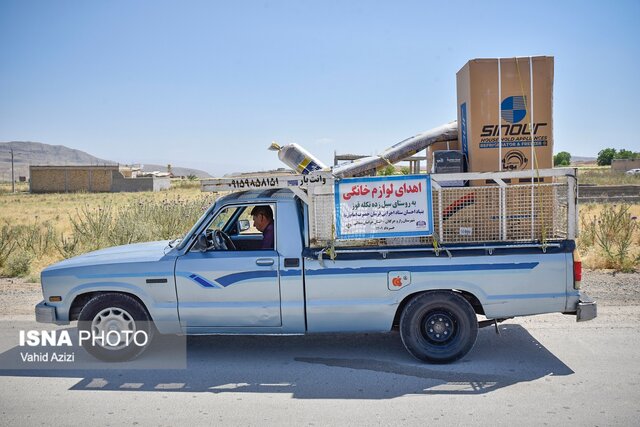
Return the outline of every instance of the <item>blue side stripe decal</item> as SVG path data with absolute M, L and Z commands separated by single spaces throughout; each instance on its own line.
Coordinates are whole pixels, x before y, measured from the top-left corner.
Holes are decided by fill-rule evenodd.
M 361 274 L 386 273 L 391 270 L 407 270 L 413 272 L 430 272 L 435 273 L 439 272 L 460 271 L 532 270 L 540 263 L 536 262 L 529 263 L 507 263 L 485 264 L 472 264 L 441 266 L 413 266 L 379 267 L 345 268 L 328 268 L 316 270 L 308 270 L 306 274 L 312 276 L 330 275 L 339 274 Z M 220 277 L 216 279 L 216 283 L 222 287 L 226 287 L 241 281 L 259 278 L 276 278 L 278 274 L 277 270 L 260 270 L 235 273 Z M 177 273 L 176 275 L 184 276 L 189 278 L 204 287 L 211 288 L 220 287 L 215 285 L 200 276 L 192 274 Z M 296 276 L 301 274 L 301 270 L 284 270 L 279 273 L 282 277 Z
M 259 278 L 270 278 L 268 277 L 277 278 L 277 271 L 273 270 L 262 270 L 260 271 L 254 271 L 235 273 L 220 277 L 213 281 L 208 280 L 200 275 L 188 272 L 176 272 L 176 276 L 185 277 L 193 281 L 206 288 L 221 288 L 229 286 L 241 281 Z M 282 274 L 286 276 L 291 274 Z M 300 272 L 298 269 L 298 275 Z
M 540 263 L 536 262 L 530 263 L 508 263 L 486 264 L 467 264 L 463 265 L 435 266 L 408 266 L 386 267 L 341 268 L 330 268 L 315 270 L 309 270 L 305 273 L 309 275 L 354 274 L 384 273 L 393 270 L 405 270 L 413 272 L 438 272 L 461 271 L 482 271 L 505 270 L 530 270 L 536 267 Z
M 214 285 L 209 282 L 205 279 L 195 274 L 192 274 L 189 276 L 188 277 L 193 280 L 199 284 L 204 287 L 211 288 L 215 287 Z
M 240 281 L 259 278 L 277 278 L 277 270 L 261 270 L 259 271 L 253 271 L 236 273 L 221 277 L 217 278 L 217 282 L 221 284 L 224 287 L 226 287 Z
M 194 273 L 188 272 L 184 272 L 176 271 L 174 275 L 187 278 L 193 281 L 206 288 L 221 288 L 221 285 L 215 281 L 210 281 L 199 275 Z
M 329 268 L 314 270 L 307 270 L 306 274 L 310 276 L 357 274 L 386 273 L 391 270 L 405 270 L 413 272 L 426 272 L 473 271 L 516 270 L 532 270 L 540 263 L 532 262 L 530 263 L 512 263 L 478 264 L 418 266 L 373 267 L 351 268 Z M 260 278 L 275 278 L 279 275 L 277 270 L 260 270 L 235 273 L 220 277 L 214 281 L 210 281 L 199 275 L 189 272 L 182 272 L 176 271 L 174 275 L 188 278 L 206 288 L 215 288 L 226 287 L 242 281 Z M 172 276 L 171 272 L 157 272 L 136 273 L 94 274 L 77 275 L 81 278 L 148 277 L 150 275 L 161 275 Z M 301 270 L 281 270 L 280 277 L 287 277 L 302 275 Z M 512 296 L 495 296 L 491 299 L 501 299 Z

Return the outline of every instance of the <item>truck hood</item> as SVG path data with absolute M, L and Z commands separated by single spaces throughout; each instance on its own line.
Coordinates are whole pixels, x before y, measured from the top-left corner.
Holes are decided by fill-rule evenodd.
M 43 273 L 55 270 L 78 267 L 94 266 L 110 264 L 135 263 L 154 262 L 159 261 L 165 258 L 167 253 L 172 250 L 168 245 L 170 240 L 162 241 L 139 243 L 113 247 L 99 250 L 80 255 L 54 264 L 44 269 Z

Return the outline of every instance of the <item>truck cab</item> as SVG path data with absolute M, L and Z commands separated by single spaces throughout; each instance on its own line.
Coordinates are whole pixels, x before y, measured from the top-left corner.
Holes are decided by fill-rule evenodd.
M 305 333 L 304 315 L 303 250 L 305 241 L 303 204 L 288 190 L 267 192 L 251 191 L 231 194 L 218 200 L 210 216 L 204 216 L 197 229 L 178 246 L 175 267 L 176 290 L 181 327 L 187 333 L 240 333 L 254 327 L 258 333 Z M 268 206 L 274 214 L 274 249 L 261 249 L 262 234 L 250 225 L 250 212 L 257 206 Z

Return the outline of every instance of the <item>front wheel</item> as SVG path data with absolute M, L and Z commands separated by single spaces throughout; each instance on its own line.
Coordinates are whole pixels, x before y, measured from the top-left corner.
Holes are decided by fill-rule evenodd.
M 460 359 L 469 352 L 475 343 L 478 332 L 478 325 L 476 316 L 472 306 L 466 299 L 459 294 L 448 291 L 436 291 L 423 293 L 407 304 L 402 313 L 400 321 L 400 332 L 403 343 L 409 353 L 420 360 L 433 363 L 448 363 Z
M 103 361 L 114 362 L 129 360 L 139 356 L 147 348 L 151 341 L 155 330 L 150 317 L 145 309 L 137 300 L 130 296 L 118 293 L 105 293 L 97 295 L 90 299 L 80 312 L 78 319 L 79 338 L 82 345 L 90 354 Z

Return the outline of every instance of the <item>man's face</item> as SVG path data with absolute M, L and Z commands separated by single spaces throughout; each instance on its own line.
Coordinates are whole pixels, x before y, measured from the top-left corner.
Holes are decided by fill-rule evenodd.
M 257 229 L 261 232 L 263 232 L 269 222 L 267 218 L 262 214 L 256 214 L 252 216 L 254 227 Z

